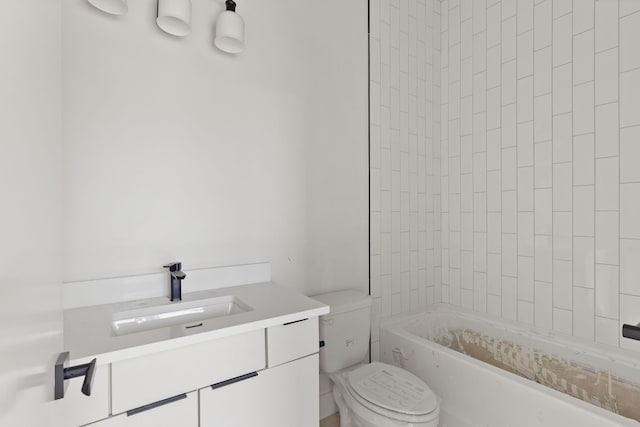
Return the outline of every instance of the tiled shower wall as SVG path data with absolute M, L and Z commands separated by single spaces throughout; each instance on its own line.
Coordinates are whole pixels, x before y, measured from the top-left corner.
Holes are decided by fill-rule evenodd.
M 632 347 L 637 344 L 620 337 L 620 324 L 640 322 L 640 0 L 448 0 L 432 2 L 380 0 L 380 15 L 371 12 L 371 118 L 371 287 L 375 299 L 374 320 L 438 300 L 615 346 Z M 411 153 L 393 131 L 406 129 L 403 111 L 403 56 L 393 54 L 411 42 L 411 27 L 403 17 L 424 5 L 430 13 L 426 28 L 432 37 L 415 44 L 427 48 L 425 83 L 426 114 L 418 116 L 418 130 L 424 120 L 425 169 L 412 168 Z M 417 212 L 411 203 L 413 170 L 417 170 Z M 400 62 L 399 82 L 393 78 L 395 63 Z M 390 56 L 383 52 L 388 37 Z M 399 151 L 399 160 L 393 162 L 394 150 Z M 400 120 L 394 120 L 393 111 L 399 111 Z M 419 203 L 424 193 L 425 208 Z M 417 269 L 417 283 L 411 281 Z
M 440 257 L 439 236 L 436 231 L 440 216 L 439 204 L 440 158 L 440 37 L 441 31 L 440 2 L 436 0 L 370 0 L 370 104 L 370 155 L 371 293 L 373 297 L 372 360 L 378 360 L 378 320 L 440 300 L 439 273 Z

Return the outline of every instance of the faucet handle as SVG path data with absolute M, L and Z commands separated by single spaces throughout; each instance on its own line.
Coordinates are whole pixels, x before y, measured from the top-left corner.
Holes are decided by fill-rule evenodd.
M 173 262 L 163 266 L 163 268 L 168 268 L 170 272 L 174 272 L 179 271 L 182 269 L 182 263 L 180 262 Z

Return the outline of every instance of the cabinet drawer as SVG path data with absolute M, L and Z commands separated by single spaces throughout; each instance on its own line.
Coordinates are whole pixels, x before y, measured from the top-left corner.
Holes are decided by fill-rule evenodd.
M 209 387 L 200 390 L 200 427 L 302 427 L 319 426 L 319 395 L 318 354 L 313 355 L 258 372 L 256 376 L 216 389 Z
M 176 396 L 163 402 L 156 402 L 156 404 L 145 407 L 91 424 L 90 427 L 171 427 L 179 426 L 182 427 L 198 427 L 198 396 L 197 392 L 192 392 L 187 394 Z
M 65 425 L 69 427 L 76 427 L 96 420 L 105 418 L 109 416 L 109 365 L 96 365 L 94 376 L 92 384 L 91 396 L 87 396 L 81 393 L 84 376 L 74 378 L 67 380 L 66 389 L 64 399 L 57 401 L 64 406 L 65 418 Z
M 265 344 L 264 329 L 213 340 L 177 349 L 165 351 L 133 359 L 112 363 L 112 414 L 116 414 L 173 396 L 198 389 L 249 372 L 265 368 Z
M 319 352 L 319 341 L 318 318 L 315 317 L 287 324 L 267 328 L 268 367 L 276 366 L 289 361 L 315 353 Z

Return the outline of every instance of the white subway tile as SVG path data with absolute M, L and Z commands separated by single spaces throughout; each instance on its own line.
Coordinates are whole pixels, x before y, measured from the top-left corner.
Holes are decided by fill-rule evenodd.
M 501 91 L 499 85 L 498 87 L 487 90 L 487 129 L 492 129 L 499 128 L 501 124 Z
M 517 279 L 511 277 L 503 276 L 502 281 L 502 317 L 508 319 L 517 320 Z
M 533 302 L 534 288 L 534 257 L 524 257 L 520 256 L 518 259 L 518 299 L 521 300 Z
M 552 162 L 553 150 L 551 141 L 544 142 L 535 142 L 535 188 L 550 188 L 553 186 L 552 173 Z
M 596 249 L 595 253 L 596 263 L 615 265 L 619 264 L 619 216 L 618 212 L 596 212 Z
M 502 210 L 501 203 L 501 174 L 499 170 L 497 171 L 491 171 L 487 173 L 487 207 L 489 212 L 498 212 Z
M 536 96 L 546 94 L 552 91 L 552 47 L 548 47 L 534 52 L 534 95 Z
M 571 261 L 557 260 L 553 260 L 553 292 L 554 306 L 565 309 L 572 309 L 573 305 L 573 266 Z
M 640 124 L 640 69 L 634 69 L 636 70 L 620 73 L 620 126 L 623 127 L 631 126 Z
M 517 75 L 516 68 L 517 64 L 515 60 L 512 60 L 508 62 L 503 62 L 502 67 L 502 105 L 506 105 L 511 104 L 516 102 L 517 96 Z
M 618 116 L 618 103 L 612 103 L 603 105 L 596 106 L 596 123 L 595 127 L 596 135 L 596 157 L 604 157 L 617 156 L 619 153 L 619 135 L 620 131 L 618 125 L 619 121 Z
M 512 147 L 516 147 L 517 143 L 517 104 L 510 104 L 502 107 L 501 128 L 501 132 L 502 136 L 501 141 L 502 148 Z
M 532 257 L 535 255 L 534 248 L 534 214 L 531 212 L 520 212 L 518 215 L 518 254 L 522 256 L 527 256 Z
M 493 253 L 500 253 L 502 250 L 502 214 L 498 212 L 491 212 L 487 214 L 487 246 L 488 252 Z
M 620 185 L 620 238 L 636 238 L 640 239 L 640 183 L 626 183 Z
M 502 62 L 510 61 L 516 59 L 517 53 L 517 49 L 516 18 L 517 17 L 513 16 L 507 19 L 503 15 L 502 28 L 502 36 L 501 34 L 502 42 L 501 41 L 502 49 Z
M 620 19 L 620 71 L 623 72 L 640 67 L 640 55 L 638 55 L 638 40 L 640 40 L 640 14 L 631 14 Z
M 534 97 L 533 99 L 534 85 L 533 76 L 530 76 L 519 79 L 517 85 L 517 121 L 520 123 L 534 120 Z
M 553 229 L 552 202 L 552 188 L 547 188 L 543 189 L 535 189 L 535 235 L 552 235 Z
M 573 83 L 578 84 L 593 80 L 594 78 L 594 30 L 589 30 L 574 36 L 573 44 Z
M 533 121 L 529 122 L 519 123 L 517 127 L 517 136 L 518 166 L 522 167 L 527 166 L 534 166 L 534 144 L 533 140 L 534 136 L 534 132 Z
M 622 238 L 620 241 L 620 292 L 624 294 L 640 295 L 640 240 Z
M 640 168 L 638 164 L 638 159 L 640 159 L 640 126 L 636 126 L 634 127 L 620 129 L 620 178 L 622 183 L 631 182 L 640 182 Z
M 620 327 L 618 319 L 612 319 L 596 316 L 595 321 L 595 341 L 599 343 L 615 347 L 619 346 Z
M 533 30 L 534 24 L 534 4 L 533 0 L 518 0 L 517 5 L 517 24 L 519 33 L 523 33 L 528 31 Z
M 486 0 L 473 0 L 473 19 L 474 33 L 477 33 L 486 30 L 486 25 L 487 5 Z
M 534 304 L 535 316 L 535 325 L 544 328 L 551 330 L 553 326 L 553 315 L 552 311 L 553 307 L 553 292 L 551 283 L 539 282 L 535 282 L 535 300 Z
M 473 78 L 473 109 L 474 113 L 486 112 L 486 72 L 477 73 Z M 482 137 L 476 133 L 486 132 L 486 114 L 475 114 L 474 119 L 474 140 Z M 476 119 L 481 121 L 481 127 L 477 127 Z
M 486 243 L 487 237 L 486 233 L 474 233 L 474 270 L 480 272 L 487 272 L 487 254 Z
M 596 159 L 596 210 L 619 210 L 619 160 L 616 155 L 615 157 Z
M 531 302 L 518 299 L 517 304 L 517 310 L 518 321 L 524 323 L 532 325 L 534 324 L 534 304 Z
M 537 96 L 534 101 L 534 112 L 535 116 L 534 127 L 534 142 L 549 141 L 552 139 L 552 98 L 551 94 Z
M 567 14 L 555 20 L 553 24 L 553 66 L 556 67 L 560 65 L 572 63 L 572 14 Z
M 501 55 L 501 49 L 499 45 L 491 47 L 487 50 L 487 88 L 493 88 L 501 85 L 501 72 L 502 68 Z
M 635 325 L 640 322 L 640 297 L 631 295 L 620 295 L 620 324 L 630 324 Z M 629 338 L 620 337 L 620 347 L 623 348 L 638 351 L 640 350 L 640 342 Z
M 503 275 L 513 277 L 518 277 L 518 263 L 517 240 L 517 234 L 502 234 L 502 245 L 503 249 L 502 254 L 502 269 Z
M 574 185 L 589 185 L 594 184 L 595 180 L 594 175 L 594 134 L 587 134 L 574 137 L 573 151 L 574 173 Z
M 573 273 L 574 285 L 584 287 L 593 288 L 594 284 L 595 254 L 594 255 L 595 238 L 591 237 L 574 237 L 574 254 Z
M 487 8 L 487 46 L 490 47 L 500 44 L 501 38 L 501 9 L 500 4 L 497 4 Z
M 518 78 L 532 75 L 534 71 L 534 60 L 533 37 L 533 31 L 527 31 L 529 32 L 522 33 L 517 36 L 517 68 Z
M 486 50 L 486 31 L 481 31 L 483 32 L 478 33 L 473 36 L 473 72 L 476 73 L 486 70 L 486 63 L 487 59 Z
M 554 212 L 553 217 L 553 235 L 554 255 L 554 259 L 572 261 L 573 255 L 573 235 L 572 212 Z
M 619 13 L 621 17 L 625 16 L 640 10 L 640 3 L 636 0 L 619 0 Z
M 579 187 L 574 187 L 573 206 L 574 211 L 573 220 L 574 235 L 579 236 L 594 236 L 595 219 L 594 215 L 595 205 L 595 198 L 594 186 L 581 186 Z
M 554 19 L 564 15 L 572 11 L 572 0 L 553 0 L 553 15 Z
M 474 192 L 482 192 L 486 191 L 487 185 L 486 187 L 487 179 L 486 181 L 487 172 L 486 165 L 487 167 L 486 152 L 479 152 L 474 154 L 474 163 L 473 167 L 474 183 Z
M 498 295 L 502 295 L 502 272 L 501 261 L 502 259 L 500 254 L 488 254 L 487 259 L 488 287 L 487 285 L 488 294 Z
M 565 162 L 572 161 L 573 157 L 573 140 L 572 117 L 571 112 L 566 114 L 558 115 L 553 117 L 553 162 Z
M 570 335 L 572 334 L 573 324 L 573 314 L 571 310 L 567 310 L 559 308 L 554 308 L 553 313 L 554 318 L 553 321 L 554 331 Z
M 553 276 L 553 262 L 552 255 L 553 251 L 552 246 L 552 236 L 545 236 L 535 235 L 535 280 L 538 281 L 552 282 Z
M 534 30 L 535 48 L 537 50 L 550 45 L 552 41 L 552 0 L 546 0 L 535 5 L 534 18 L 535 26 Z
M 517 191 L 502 191 L 502 229 L 503 233 L 517 233 Z
M 521 211 L 532 212 L 534 209 L 534 167 L 523 167 L 518 169 L 518 210 Z
M 617 319 L 619 315 L 619 266 L 596 264 L 596 282 L 595 293 L 596 315 L 613 319 Z
M 516 147 L 502 149 L 502 190 L 517 190 L 517 156 Z
M 594 131 L 594 82 L 588 82 L 573 87 L 573 93 L 574 135 L 580 135 Z
M 573 189 L 572 184 L 572 176 L 573 172 L 571 163 L 562 163 L 553 165 L 553 211 L 571 211 L 572 207 L 572 193 Z
M 555 115 L 570 112 L 572 111 L 572 97 L 573 91 L 571 70 L 573 65 L 567 64 L 553 69 L 553 114 Z
M 596 53 L 614 47 L 618 45 L 618 28 L 619 24 L 618 15 L 618 0 L 598 0 L 595 4 L 595 45 Z
M 594 302 L 594 290 L 578 287 L 574 287 L 574 299 L 573 322 L 573 333 L 576 337 L 594 340 L 594 319 L 595 315 Z
M 594 27 L 594 0 L 579 0 L 573 2 L 573 28 L 574 34 L 579 34 Z
M 495 129 L 487 132 L 487 170 L 490 171 L 501 170 L 501 149 L 502 145 L 501 140 L 501 134 L 500 129 Z
M 488 296 L 487 294 L 487 313 L 491 314 L 492 315 L 500 317 L 501 315 L 501 297 L 502 296 L 489 294 Z

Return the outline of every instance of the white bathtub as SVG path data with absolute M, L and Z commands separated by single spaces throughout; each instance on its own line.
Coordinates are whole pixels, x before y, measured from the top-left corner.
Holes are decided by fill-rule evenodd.
M 606 348 L 569 337 L 444 305 L 433 305 L 425 313 L 389 319 L 382 322 L 380 334 L 380 361 L 403 367 L 423 379 L 441 399 L 441 427 L 487 426 L 492 427 L 523 427 L 534 426 L 583 427 L 640 426 L 640 422 L 626 417 L 640 418 L 640 355 L 612 347 Z M 473 357 L 488 360 L 483 362 Z

